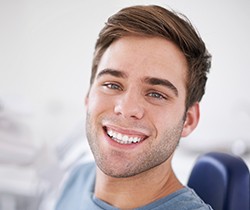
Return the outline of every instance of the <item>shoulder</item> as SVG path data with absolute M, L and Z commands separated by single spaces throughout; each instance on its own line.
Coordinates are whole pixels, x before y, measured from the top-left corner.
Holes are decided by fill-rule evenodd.
M 68 206 L 72 206 L 71 207 L 77 204 L 84 202 L 90 202 L 95 182 L 95 175 L 96 167 L 94 163 L 86 163 L 77 166 L 71 171 L 69 176 L 63 185 L 63 188 L 60 194 L 59 198 L 57 202 L 57 208 L 55 209 L 70 209 L 66 207 Z M 76 206 L 75 209 L 77 209 Z
M 212 208 L 208 205 L 203 202 L 192 189 L 186 187 L 159 200 L 141 209 L 142 210 L 146 209 L 159 210 L 181 210 L 179 209 L 186 210 L 212 210 Z
M 90 184 L 91 185 L 95 179 L 95 174 L 96 168 L 95 163 L 91 162 L 90 163 L 86 163 L 78 165 L 71 171 L 69 176 L 68 179 L 65 184 L 65 189 L 66 187 L 68 191 L 70 189 L 68 188 L 83 187 L 83 185 L 85 189 L 87 189 L 91 188 Z
M 77 165 L 74 169 L 73 167 L 70 177 L 71 178 L 82 177 L 83 175 L 86 179 L 88 177 L 92 177 L 95 173 L 96 166 L 94 162 L 90 162 L 88 163 L 81 164 Z
M 186 187 L 185 189 L 184 187 L 184 192 L 177 197 L 178 203 L 183 206 L 185 206 L 187 207 L 182 209 L 189 210 L 212 210 L 212 208 L 203 201 L 192 189 Z
M 194 210 L 212 210 L 212 209 L 209 205 L 205 204 L 203 200 L 191 189 L 187 187 L 175 193 L 170 201 L 171 204 L 176 206 L 172 209 Z M 171 201 L 172 199 L 172 203 Z
M 76 184 L 82 186 L 83 184 L 85 185 L 93 181 L 95 177 L 95 165 L 92 161 L 91 163 L 86 163 L 78 165 L 74 168 L 73 168 L 69 174 L 69 175 L 65 182 L 64 187 L 65 188 L 71 188 L 75 186 Z

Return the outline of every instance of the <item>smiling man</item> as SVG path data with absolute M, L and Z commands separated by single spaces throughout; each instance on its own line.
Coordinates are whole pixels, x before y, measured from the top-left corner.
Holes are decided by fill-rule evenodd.
M 210 65 L 210 56 L 206 49 L 205 45 L 188 20 L 181 15 L 158 6 L 135 6 L 123 9 L 109 18 L 107 23 L 100 33 L 96 44 L 93 62 L 90 88 L 86 99 L 87 115 L 86 124 L 87 138 L 95 159 L 95 164 L 91 163 L 79 166 L 74 171 L 68 181 L 55 209 L 60 210 L 138 209 L 171 210 L 211 210 L 193 191 L 182 184 L 175 175 L 171 166 L 173 154 L 181 138 L 190 134 L 197 126 L 199 119 L 199 103 L 205 91 L 205 86 Z

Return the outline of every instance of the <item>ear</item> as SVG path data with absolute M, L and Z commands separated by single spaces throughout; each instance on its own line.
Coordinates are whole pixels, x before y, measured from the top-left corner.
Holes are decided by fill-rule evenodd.
M 198 124 L 200 116 L 199 103 L 197 102 L 188 109 L 186 114 L 186 118 L 185 120 L 183 129 L 182 134 L 181 136 L 184 137 L 188 136 L 196 127 Z
M 89 90 L 87 94 L 86 93 L 85 102 L 85 107 L 89 106 L 88 105 L 89 97 Z

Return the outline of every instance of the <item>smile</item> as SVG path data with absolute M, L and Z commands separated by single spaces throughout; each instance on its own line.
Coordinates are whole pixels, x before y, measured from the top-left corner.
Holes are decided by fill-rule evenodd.
M 107 129 L 107 134 L 110 138 L 118 143 L 123 144 L 135 144 L 141 142 L 144 138 L 145 137 L 134 136 L 130 136 L 123 134 L 120 133 L 111 129 Z

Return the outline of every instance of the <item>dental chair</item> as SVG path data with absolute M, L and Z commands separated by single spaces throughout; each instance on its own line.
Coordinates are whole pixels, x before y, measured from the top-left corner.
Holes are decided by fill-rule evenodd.
M 191 188 L 208 204 L 215 210 L 250 210 L 250 179 L 249 170 L 244 160 L 238 157 L 228 154 L 215 152 L 211 152 L 206 154 L 199 157 L 194 166 L 191 172 L 187 185 Z

